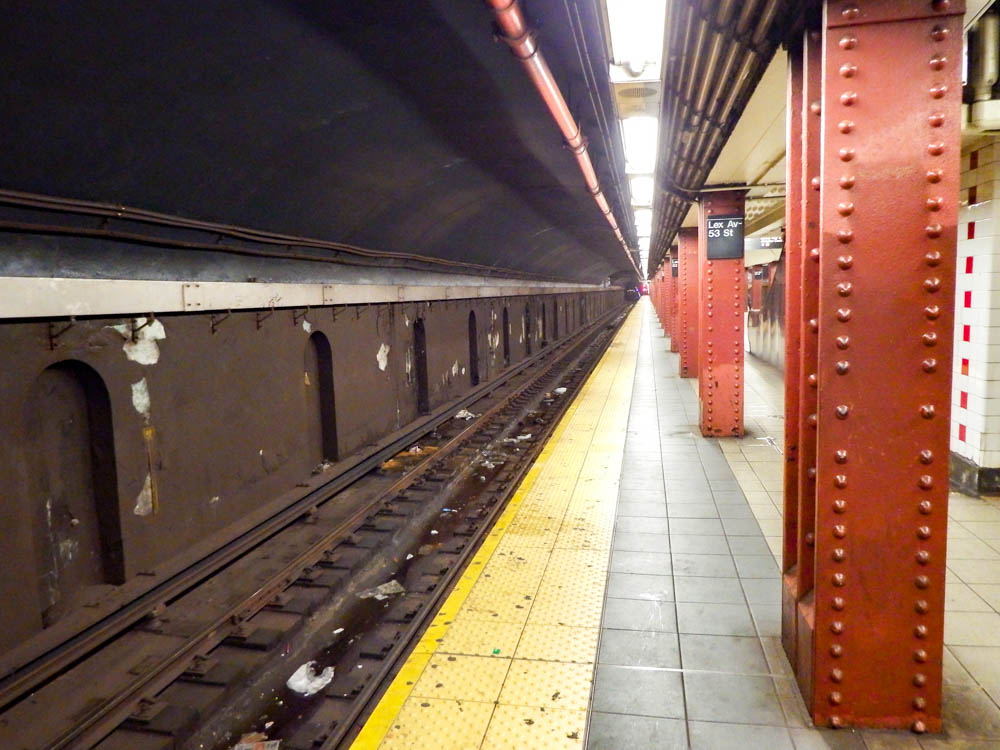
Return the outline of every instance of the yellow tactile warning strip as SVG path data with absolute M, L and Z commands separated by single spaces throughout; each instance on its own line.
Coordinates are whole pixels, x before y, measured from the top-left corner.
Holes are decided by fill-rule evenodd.
M 620 475 L 639 341 L 640 309 L 634 309 L 557 427 L 496 524 L 359 734 L 352 748 L 558 748 L 582 747 L 608 567 Z

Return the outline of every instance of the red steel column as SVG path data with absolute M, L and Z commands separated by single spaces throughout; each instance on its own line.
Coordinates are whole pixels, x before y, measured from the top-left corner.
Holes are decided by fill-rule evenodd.
M 672 247 L 665 256 L 663 264 L 660 269 L 660 273 L 663 281 L 663 293 L 661 299 L 661 304 L 663 327 L 671 341 L 676 337 L 670 313 L 669 301 L 672 293 L 673 279 L 670 272 L 672 254 L 675 252 Z
M 678 233 L 678 259 L 679 263 L 678 286 L 679 373 L 681 378 L 696 377 L 698 363 L 698 230 L 694 228 L 681 228 Z
M 742 222 L 744 210 L 744 191 L 726 191 L 709 194 L 699 202 L 698 250 L 699 264 L 699 360 L 698 373 L 701 410 L 700 428 L 704 436 L 742 436 L 744 391 L 743 381 L 745 288 L 746 278 L 742 249 Z M 709 255 L 710 241 L 705 222 L 719 216 L 739 218 L 739 258 L 713 259 Z
M 671 328 L 672 332 L 670 344 L 670 352 L 679 352 L 679 337 L 678 304 L 679 288 L 678 265 L 678 246 L 672 248 L 669 266 L 665 269 L 665 273 L 669 280 L 667 303 L 667 314 L 671 322 Z
M 818 419 L 813 689 L 806 699 L 816 723 L 936 731 L 940 730 L 951 373 L 959 156 L 963 3 L 954 1 L 840 0 L 825 4 L 824 34 L 819 315 Z
M 799 533 L 799 510 L 798 477 L 801 465 L 798 460 L 799 423 L 798 419 L 800 394 L 804 386 L 800 378 L 801 294 L 803 188 L 802 180 L 803 124 L 803 45 L 800 39 L 789 43 L 788 56 L 786 143 L 786 205 L 784 259 L 785 263 L 785 408 L 783 517 L 784 521 L 782 567 L 783 575 L 782 598 L 782 640 L 785 651 L 792 665 L 797 662 L 797 607 L 800 596 L 798 557 Z

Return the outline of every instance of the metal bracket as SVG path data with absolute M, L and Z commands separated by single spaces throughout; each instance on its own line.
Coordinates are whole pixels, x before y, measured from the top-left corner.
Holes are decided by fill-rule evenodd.
M 227 319 L 232 315 L 231 310 L 227 310 L 226 315 L 219 315 L 211 314 L 211 331 L 214 335 L 217 331 L 220 323 L 221 323 Z
M 138 339 L 137 334 L 142 329 L 149 326 L 156 321 L 155 314 L 150 311 L 145 323 L 137 326 L 135 318 L 130 319 L 131 340 L 134 344 Z
M 257 330 L 261 330 L 263 321 L 272 316 L 275 311 L 273 307 L 266 314 L 259 311 L 255 313 L 255 321 Z
M 293 322 L 293 326 L 297 326 L 301 320 L 306 320 L 310 310 L 310 306 L 306 306 L 305 311 L 301 315 L 297 313 L 294 309 L 292 310 Z
M 75 316 L 70 316 L 69 321 L 62 327 L 57 329 L 55 323 L 51 322 L 48 323 L 48 338 L 50 352 L 55 350 L 58 338 L 60 337 L 69 330 L 76 324 Z

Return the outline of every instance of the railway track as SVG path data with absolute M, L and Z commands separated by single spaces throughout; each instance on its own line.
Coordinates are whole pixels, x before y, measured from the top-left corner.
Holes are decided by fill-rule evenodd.
M 348 466 L 322 486 L 263 523 L 0 684 L 6 705 L 0 716 L 0 746 L 22 749 L 99 747 L 104 749 L 231 748 L 244 736 L 281 738 L 281 750 L 331 749 L 345 745 L 466 564 L 577 389 L 598 360 L 624 313 L 619 310 L 549 347 L 464 398 L 452 403 Z M 333 670 L 333 679 L 309 696 L 284 684 L 293 670 L 308 661 Z M 468 421 L 454 417 L 463 408 L 471 416 Z

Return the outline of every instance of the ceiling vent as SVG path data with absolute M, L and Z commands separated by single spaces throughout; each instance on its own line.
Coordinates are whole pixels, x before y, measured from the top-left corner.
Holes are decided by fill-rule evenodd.
M 628 83 L 613 83 L 619 114 L 622 118 L 647 115 L 655 117 L 659 115 L 660 97 L 660 84 L 656 82 L 626 82 Z

